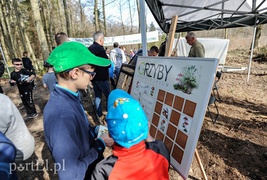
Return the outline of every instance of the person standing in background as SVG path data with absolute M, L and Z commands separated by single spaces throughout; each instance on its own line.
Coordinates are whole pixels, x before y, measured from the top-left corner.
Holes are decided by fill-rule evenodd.
M 24 69 L 28 70 L 27 71 L 35 73 L 35 70 L 32 64 L 32 62 L 28 56 L 29 55 L 27 51 L 23 52 L 23 54 L 22 61 Z M 37 88 L 36 87 L 34 83 L 34 81 L 32 81 L 33 89 Z
M 62 32 L 59 32 L 61 33 L 57 33 L 55 36 L 55 40 L 57 45 L 58 46 L 65 42 L 69 41 L 69 39 L 66 33 Z
M 157 46 L 152 46 L 149 51 L 148 54 L 148 56 L 158 56 L 159 52 L 159 50 Z
M 125 54 L 123 50 L 119 48 L 119 43 L 115 42 L 114 42 L 113 46 L 114 48 L 115 49 L 111 50 L 110 55 L 110 59 L 114 64 L 114 73 L 118 81 L 120 71 L 122 64 L 126 62 L 126 58 Z
M 57 81 L 53 66 L 48 63 L 45 60 L 44 67 L 48 69 L 47 73 L 45 75 L 44 73 L 43 80 L 43 86 L 44 88 L 48 88 L 50 94 L 54 89 L 54 85 L 55 85 Z
M 28 52 L 26 51 L 24 52 L 23 53 L 22 61 L 23 65 L 24 69 L 25 69 L 30 72 L 34 72 L 34 68 L 33 67 L 32 62 L 28 56 Z
M 103 93 L 107 100 L 110 93 L 109 73 L 109 68 L 110 66 L 105 67 L 101 66 L 95 66 L 95 68 L 94 72 L 96 72 L 96 74 L 92 82 L 95 95 L 95 103 L 98 117 L 99 117 L 100 122 L 104 121 L 105 117 L 105 116 L 102 111 L 102 104 L 101 106 L 102 99 L 102 95 Z M 109 60 L 105 50 L 103 46 L 104 44 L 104 36 L 103 32 L 99 31 L 98 31 L 93 34 L 94 43 L 88 48 L 90 52 L 99 57 L 105 58 L 105 59 Z
M 196 36 L 195 33 L 191 32 L 188 32 L 186 36 L 186 40 L 189 45 L 191 46 L 188 57 L 203 57 L 201 58 L 205 57 L 205 49 L 203 45 L 203 44 L 198 41 Z
M 32 91 L 33 87 L 32 82 L 34 80 L 35 76 L 36 75 L 32 72 L 25 70 L 27 69 L 22 68 L 22 62 L 20 59 L 16 58 L 15 58 L 13 59 L 12 60 L 12 64 L 13 64 L 15 68 L 13 72 L 11 72 L 11 78 L 9 82 L 11 86 L 17 84 L 17 85 L 21 99 L 25 108 L 26 108 L 27 114 L 26 118 L 33 118 L 37 116 L 38 115 L 33 101 L 33 95 Z

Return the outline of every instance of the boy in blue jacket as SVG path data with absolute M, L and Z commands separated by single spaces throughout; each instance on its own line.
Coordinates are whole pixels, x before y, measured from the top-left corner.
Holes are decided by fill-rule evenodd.
M 47 62 L 53 66 L 58 80 L 58 84 L 54 85 L 54 91 L 50 94 L 50 98 L 44 110 L 44 130 L 45 138 L 54 160 L 58 168 L 59 179 L 68 180 L 75 180 L 90 179 L 90 176 L 96 164 L 104 158 L 102 154 L 106 145 L 110 147 L 113 143 L 113 140 L 106 134 L 101 136 L 100 138 L 96 138 L 98 128 L 95 128 L 90 125 L 80 101 L 78 90 L 86 89 L 89 83 L 95 75 L 94 66 L 110 66 L 110 61 L 93 55 L 83 44 L 75 42 L 66 42 L 53 50 L 48 59 Z

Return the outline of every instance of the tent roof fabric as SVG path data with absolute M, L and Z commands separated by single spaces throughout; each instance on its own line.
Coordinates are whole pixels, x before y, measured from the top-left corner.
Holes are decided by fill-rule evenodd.
M 198 31 L 205 30 L 228 28 L 239 27 L 252 26 L 267 23 L 267 15 L 266 0 L 210 0 L 145 0 L 148 6 L 160 27 L 165 33 L 169 32 L 172 17 L 176 15 L 178 16 L 178 20 L 176 30 L 176 32 Z M 252 6 L 248 5 L 250 1 Z

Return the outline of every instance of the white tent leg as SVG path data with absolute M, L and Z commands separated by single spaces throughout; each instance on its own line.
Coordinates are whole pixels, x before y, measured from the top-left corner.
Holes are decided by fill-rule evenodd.
M 140 8 L 140 18 L 141 32 L 142 48 L 143 57 L 144 56 L 148 56 L 147 51 L 147 42 L 146 27 L 146 23 L 145 8 L 145 1 L 143 0 L 139 0 Z
M 6 69 L 7 69 L 8 75 L 10 78 L 10 73 L 7 62 L 5 58 L 5 56 L 1 46 L 0 45 L 0 49 L 2 56 L 3 57 Z
M 254 26 L 253 34 L 253 38 L 251 48 L 250 56 L 248 70 L 247 82 L 249 82 L 250 75 L 251 65 L 253 53 L 254 45 L 255 41 L 256 31 L 257 26 Z

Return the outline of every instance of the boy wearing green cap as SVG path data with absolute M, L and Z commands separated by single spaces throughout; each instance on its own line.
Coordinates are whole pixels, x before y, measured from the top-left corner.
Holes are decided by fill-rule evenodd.
M 115 89 L 110 93 L 108 100 L 108 113 L 106 119 L 109 133 L 115 142 L 113 146 L 113 155 L 98 163 L 91 177 L 92 180 L 120 180 L 140 180 L 144 179 L 149 180 L 168 180 L 169 176 L 168 172 L 170 161 L 170 155 L 168 149 L 162 141 L 154 141 L 149 134 L 148 120 L 145 113 L 142 108 L 141 104 L 126 92 L 119 89 Z
M 96 138 L 97 132 L 97 128 L 93 127 L 90 125 L 80 101 L 78 90 L 82 89 L 86 89 L 89 83 L 95 75 L 94 68 L 95 65 L 102 66 L 109 66 L 111 61 L 97 57 L 91 53 L 87 49 L 83 44 L 75 42 L 66 42 L 53 50 L 48 59 L 47 62 L 53 66 L 59 83 L 54 86 L 54 91 L 50 94 L 50 98 L 44 109 L 44 130 L 45 138 L 54 160 L 58 168 L 59 179 L 90 179 L 90 176 L 96 164 L 104 158 L 102 154 L 106 145 L 110 147 L 113 143 L 113 141 L 107 134 L 100 137 L 101 138 Z

